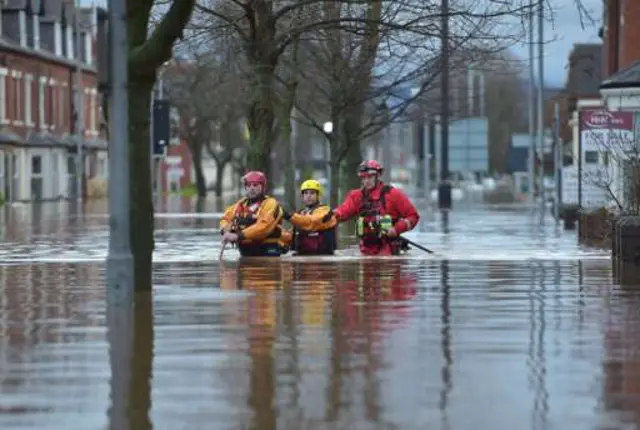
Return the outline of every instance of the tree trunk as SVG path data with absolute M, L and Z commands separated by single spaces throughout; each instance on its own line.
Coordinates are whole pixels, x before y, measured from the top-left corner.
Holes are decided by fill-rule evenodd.
M 154 248 L 154 210 L 152 198 L 150 161 L 150 120 L 151 92 L 155 80 L 153 76 L 134 75 L 130 74 L 129 97 L 129 147 L 131 187 L 130 197 L 131 213 L 130 219 L 131 227 L 130 239 L 134 265 L 134 285 L 136 291 L 148 291 L 152 289 L 152 256 Z
M 293 150 L 292 145 L 292 124 L 290 116 L 286 116 L 289 112 L 283 114 L 281 129 L 284 155 L 284 189 L 285 193 L 284 200 L 289 208 L 296 208 L 295 169 L 294 162 L 292 154 Z
M 247 155 L 247 167 L 251 170 L 258 170 L 264 172 L 269 178 L 270 168 L 270 160 L 272 141 L 273 140 L 275 116 L 274 109 L 274 100 L 275 96 L 273 88 L 273 84 L 275 69 L 269 65 L 257 64 L 253 66 L 254 72 L 250 84 L 252 99 L 248 117 L 248 125 L 250 136 L 249 148 Z
M 151 383 L 153 372 L 154 329 L 153 306 L 153 298 L 150 291 L 136 295 L 134 303 L 133 321 L 132 348 L 130 367 L 131 373 L 129 383 L 129 416 L 131 428 L 136 429 L 152 428 L 149 413 L 151 406 Z
M 360 180 L 357 174 L 358 167 L 362 160 L 360 141 L 357 135 L 360 128 L 360 117 L 358 116 L 355 120 L 350 118 L 345 121 L 343 125 L 343 129 L 341 147 L 346 149 L 345 159 L 342 164 L 343 173 L 342 177 L 343 179 L 341 184 L 343 191 L 360 188 Z
M 195 174 L 197 192 L 198 198 L 205 198 L 207 194 L 206 181 L 202 165 L 202 145 L 196 142 L 191 145 L 189 145 L 191 153 Z
M 216 168 L 215 193 L 215 197 L 222 197 L 223 191 L 223 186 L 224 174 L 227 162 L 219 162 L 216 164 Z

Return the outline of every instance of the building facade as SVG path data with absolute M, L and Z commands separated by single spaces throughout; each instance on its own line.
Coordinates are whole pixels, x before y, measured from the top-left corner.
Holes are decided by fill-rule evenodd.
M 79 183 L 86 185 L 86 181 L 94 177 L 107 177 L 107 145 L 102 136 L 101 96 L 98 91 L 96 68 L 96 36 L 98 17 L 105 12 L 95 8 L 76 9 L 72 3 L 60 0 L 8 0 L 0 10 L 0 192 L 7 201 L 52 200 L 77 196 Z M 82 152 L 83 180 L 79 182 L 77 172 L 80 164 L 76 153 L 80 145 Z

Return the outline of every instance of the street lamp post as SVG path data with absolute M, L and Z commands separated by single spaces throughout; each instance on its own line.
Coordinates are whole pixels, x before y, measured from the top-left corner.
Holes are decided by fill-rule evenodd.
M 110 90 L 109 117 L 110 121 L 109 180 L 108 194 L 109 198 L 109 244 L 107 262 L 107 281 L 109 302 L 131 302 L 133 293 L 133 261 L 130 244 L 130 190 L 128 138 L 128 49 L 126 15 L 126 0 L 109 0 L 108 11 L 109 63 Z
M 325 158 L 326 164 L 325 169 L 325 173 L 327 181 L 327 195 L 331 195 L 331 189 L 332 185 L 331 180 L 332 171 L 331 164 L 331 154 L 330 141 L 328 138 L 325 148 Z M 331 135 L 333 132 L 333 122 L 328 121 L 323 124 L 323 130 L 326 135 Z

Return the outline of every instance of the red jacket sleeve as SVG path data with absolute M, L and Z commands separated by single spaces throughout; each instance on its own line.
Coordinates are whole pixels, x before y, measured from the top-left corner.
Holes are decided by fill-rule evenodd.
M 336 208 L 332 211 L 339 221 L 344 221 L 354 217 L 359 214 L 360 205 L 361 191 L 359 190 L 353 190 L 348 193 L 343 202 Z
M 394 225 L 394 229 L 398 235 L 399 234 L 413 229 L 418 223 L 420 219 L 420 215 L 415 207 L 406 195 L 402 191 L 397 188 L 393 188 L 390 193 L 389 196 L 395 210 L 397 211 L 399 219 Z

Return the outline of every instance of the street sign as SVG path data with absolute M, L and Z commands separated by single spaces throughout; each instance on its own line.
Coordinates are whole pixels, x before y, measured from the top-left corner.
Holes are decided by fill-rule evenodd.
M 169 143 L 170 137 L 170 128 L 171 124 L 170 119 L 170 102 L 167 100 L 154 100 L 152 124 L 151 131 L 152 129 L 152 135 L 153 155 L 161 157 L 165 155 L 165 150 Z

